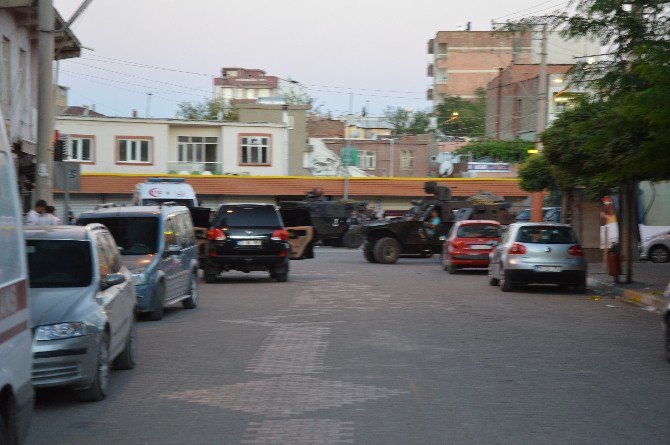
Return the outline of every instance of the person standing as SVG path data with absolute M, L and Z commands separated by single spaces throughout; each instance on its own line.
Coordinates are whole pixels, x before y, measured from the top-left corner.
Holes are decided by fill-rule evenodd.
M 26 215 L 26 225 L 42 225 L 46 224 L 46 218 L 47 204 L 45 200 L 38 200 L 35 204 L 34 209 L 31 209 Z
M 61 223 L 61 219 L 56 216 L 55 211 L 55 207 L 53 206 L 47 206 L 47 210 L 45 215 L 46 219 L 46 221 L 42 224 L 47 225 L 60 225 Z

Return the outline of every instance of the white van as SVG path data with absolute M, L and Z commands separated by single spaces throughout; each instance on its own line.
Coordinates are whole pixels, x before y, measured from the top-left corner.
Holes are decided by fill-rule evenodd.
M 159 205 L 165 202 L 174 202 L 178 205 L 185 206 L 189 208 L 198 206 L 196 195 L 190 184 L 185 183 L 184 178 L 149 178 L 146 182 L 137 184 L 134 190 L 132 204 L 142 206 L 155 205 Z
M 13 160 L 9 148 L 8 140 L 3 125 L 0 129 L 0 444 L 19 444 L 25 440 L 29 427 L 33 406 L 33 391 L 31 383 L 31 349 L 32 337 L 30 329 L 27 284 L 27 271 L 21 213 Z M 4 121 L 0 112 L 0 123 Z

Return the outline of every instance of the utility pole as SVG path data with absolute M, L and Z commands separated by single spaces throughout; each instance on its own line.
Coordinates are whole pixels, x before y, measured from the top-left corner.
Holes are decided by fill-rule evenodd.
M 151 101 L 152 93 L 150 92 L 147 93 L 147 101 L 146 112 L 146 116 L 147 118 L 151 117 L 150 112 Z
M 548 91 L 547 78 L 547 44 L 548 26 L 546 23 L 542 25 L 542 31 L 540 59 L 540 66 L 538 83 L 537 104 L 537 122 L 535 136 L 535 149 L 539 155 L 542 150 L 542 143 L 540 139 L 540 134 L 545 130 L 547 123 L 547 95 Z M 543 218 L 542 211 L 542 192 L 533 192 L 531 196 L 531 221 L 536 222 L 541 222 Z
M 38 0 L 38 87 L 37 142 L 35 189 L 37 200 L 42 199 L 51 204 L 53 200 L 53 149 L 52 142 L 54 131 L 53 65 L 54 55 L 54 32 L 55 16 L 52 0 Z

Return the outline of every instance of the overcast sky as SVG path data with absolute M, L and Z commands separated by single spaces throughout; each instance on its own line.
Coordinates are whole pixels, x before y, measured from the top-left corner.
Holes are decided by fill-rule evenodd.
M 95 0 L 72 27 L 86 49 L 80 58 L 60 62 L 59 84 L 70 87 L 70 105 L 95 104 L 96 110 L 109 115 L 127 116 L 136 108 L 141 117 L 147 114 L 147 93 L 151 93 L 150 115 L 154 117 L 172 117 L 180 101 L 200 101 L 212 95 L 212 77 L 219 75 L 221 66 L 264 69 L 268 75 L 294 79 L 305 85 L 323 111 L 330 111 L 335 115 L 349 111 L 350 92 L 354 92 L 352 109 L 357 112 L 368 103 L 368 111 L 379 115 L 387 105 L 423 110 L 429 107 L 424 95 L 432 80 L 425 75 L 428 62 L 427 42 L 438 30 L 454 30 L 471 20 L 473 30 L 490 30 L 492 18 L 510 19 L 537 12 L 544 13 L 567 6 L 566 0 L 509 0 L 504 2 L 487 0 L 420 0 L 397 2 L 385 0 L 240 0 L 236 1 L 204 0 Z M 83 0 L 55 0 L 55 6 L 67 20 Z

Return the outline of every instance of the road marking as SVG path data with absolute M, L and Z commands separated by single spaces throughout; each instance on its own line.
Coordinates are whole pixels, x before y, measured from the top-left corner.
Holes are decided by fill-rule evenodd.
M 272 330 L 265 343 L 251 360 L 246 372 L 269 374 L 307 374 L 323 371 L 323 356 L 329 344 L 323 338 L 331 332 L 329 327 L 280 325 Z
M 266 420 L 262 422 L 251 422 L 241 442 L 245 445 L 265 445 L 276 444 L 309 445 L 317 444 L 326 445 L 353 444 L 353 422 L 345 422 L 329 419 L 288 419 L 286 420 Z

